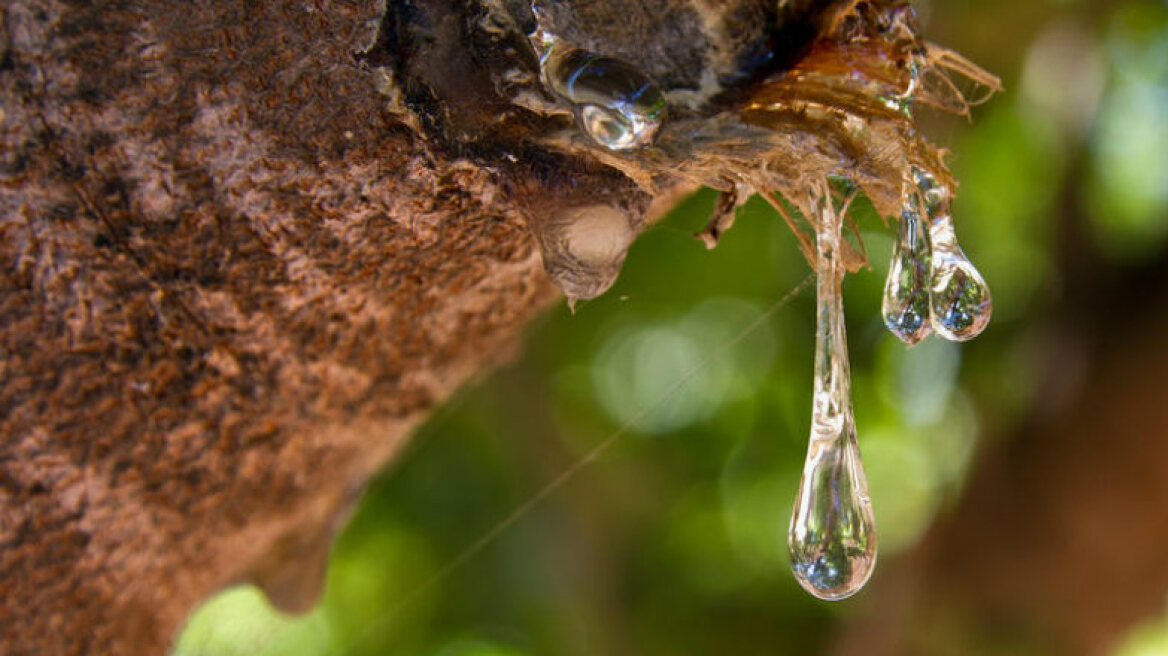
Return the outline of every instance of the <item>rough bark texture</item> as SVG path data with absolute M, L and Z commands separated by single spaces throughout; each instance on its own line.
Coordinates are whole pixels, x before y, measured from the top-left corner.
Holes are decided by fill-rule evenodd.
M 372 41 L 380 10 L 373 2 L 241 3 L 131 2 L 69 3 L 26 1 L 3 8 L 0 287 L 0 654 L 161 653 L 190 608 L 230 580 L 255 580 L 290 607 L 311 599 L 332 529 L 367 477 L 391 457 L 411 427 L 460 383 L 505 355 L 524 322 L 554 297 L 532 239 L 487 172 L 430 153 L 392 119 L 352 54 Z

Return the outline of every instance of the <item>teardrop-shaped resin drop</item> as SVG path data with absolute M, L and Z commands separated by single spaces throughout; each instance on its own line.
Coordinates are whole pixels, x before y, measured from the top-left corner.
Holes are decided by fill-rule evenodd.
M 918 343 L 931 333 L 929 318 L 929 283 L 931 259 L 931 251 L 928 232 L 924 229 L 915 200 L 915 195 L 910 195 L 900 219 L 897 239 L 893 246 L 892 257 L 883 295 L 882 310 L 885 325 L 897 338 L 910 345 Z
M 965 257 L 956 241 L 951 218 L 946 215 L 934 221 L 930 228 L 930 235 L 933 245 L 932 268 L 930 287 L 930 313 L 932 329 L 940 336 L 953 341 L 967 341 L 981 333 L 989 322 L 992 312 L 992 300 L 989 288 L 974 265 Z
M 599 145 L 612 150 L 627 150 L 647 146 L 653 141 L 666 118 L 666 100 L 660 89 L 648 76 L 632 65 L 619 59 L 575 49 L 552 49 L 544 58 L 543 64 L 546 81 L 553 92 L 572 104 L 580 129 Z
M 950 210 L 950 192 L 929 173 L 916 169 L 914 176 L 928 216 L 930 245 L 932 250 L 929 288 L 930 320 L 932 329 L 937 335 L 952 341 L 967 341 L 981 333 L 988 324 L 992 314 L 992 298 L 988 286 L 977 269 L 963 252 L 957 240 Z
M 817 327 L 812 424 L 807 456 L 789 527 L 788 544 L 793 573 L 803 588 L 820 599 L 839 600 L 855 594 L 869 579 L 876 561 L 876 537 L 874 517 L 856 436 L 850 393 L 850 379 L 841 290 L 844 269 L 840 257 L 841 226 L 842 218 L 831 205 L 830 197 L 812 200 L 819 217 L 817 235 Z
M 849 416 L 838 438 L 811 440 L 789 530 L 789 547 L 793 572 L 800 585 L 812 595 L 825 600 L 842 600 L 858 592 L 871 576 L 877 558 L 875 526 L 865 473 L 861 461 L 853 424 Z

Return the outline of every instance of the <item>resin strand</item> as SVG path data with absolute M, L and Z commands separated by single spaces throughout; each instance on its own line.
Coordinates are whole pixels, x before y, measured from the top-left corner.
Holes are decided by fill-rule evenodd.
M 811 594 L 823 600 L 840 600 L 855 594 L 868 581 L 876 561 L 876 531 L 866 478 L 860 457 L 850 396 L 850 377 L 841 291 L 844 270 L 840 250 L 842 217 L 831 204 L 830 196 L 824 192 L 812 198 L 811 206 L 817 219 L 817 324 L 812 421 L 807 455 L 789 527 L 788 543 L 792 569 L 796 579 Z

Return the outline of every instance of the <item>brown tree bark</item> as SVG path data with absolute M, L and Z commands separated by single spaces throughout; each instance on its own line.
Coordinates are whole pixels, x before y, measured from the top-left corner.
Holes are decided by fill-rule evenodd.
M 555 297 L 522 219 L 486 170 L 430 152 L 389 113 L 368 72 L 353 65 L 353 53 L 372 42 L 380 11 L 374 2 L 216 3 L 154 2 L 69 3 L 28 0 L 3 8 L 0 316 L 0 654 L 161 653 L 192 606 L 230 581 L 255 580 L 286 606 L 310 604 L 320 580 L 330 535 L 367 478 L 391 458 L 413 426 L 466 379 L 508 355 L 522 324 Z

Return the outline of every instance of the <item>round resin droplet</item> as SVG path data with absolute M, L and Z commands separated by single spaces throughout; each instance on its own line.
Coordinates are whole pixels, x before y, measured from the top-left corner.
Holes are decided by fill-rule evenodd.
M 906 206 L 901 216 L 897 240 L 894 244 L 889 271 L 884 290 L 882 312 L 886 327 L 898 338 L 909 345 L 917 344 L 931 332 L 929 320 L 929 284 L 931 260 L 931 251 L 928 234 L 913 203 Z
M 599 145 L 612 150 L 627 150 L 647 146 L 654 140 L 666 117 L 666 104 L 664 95 L 656 84 L 637 68 L 621 60 L 576 49 L 563 52 L 552 52 L 545 58 L 544 67 L 547 82 L 552 91 L 572 104 L 580 129 Z

